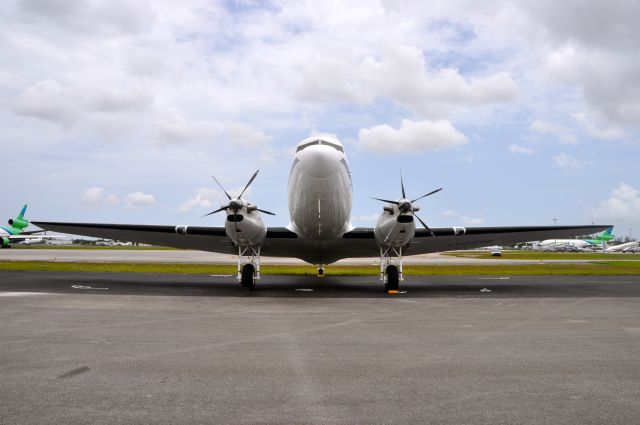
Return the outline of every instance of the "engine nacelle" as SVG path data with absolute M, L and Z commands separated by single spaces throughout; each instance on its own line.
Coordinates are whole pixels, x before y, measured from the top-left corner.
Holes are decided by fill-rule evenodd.
M 26 220 L 18 218 L 14 218 L 16 219 L 10 219 L 9 218 L 8 223 L 11 227 L 19 229 L 23 229 L 29 226 L 29 222 Z
M 374 229 L 375 238 L 379 246 L 399 248 L 408 244 L 415 234 L 415 222 L 413 214 L 409 213 L 401 213 L 397 207 L 392 205 L 388 205 L 384 207 L 384 211 L 379 218 Z
M 0 240 L 0 246 L 3 248 L 5 248 L 9 246 L 10 245 L 10 241 L 9 239 L 5 237 L 1 237 Z
M 259 246 L 264 242 L 266 235 L 266 227 L 261 218 L 260 214 L 253 205 L 243 202 L 243 206 L 236 211 L 229 209 L 227 211 L 227 216 L 225 222 L 225 228 L 227 235 L 235 245 L 250 246 Z

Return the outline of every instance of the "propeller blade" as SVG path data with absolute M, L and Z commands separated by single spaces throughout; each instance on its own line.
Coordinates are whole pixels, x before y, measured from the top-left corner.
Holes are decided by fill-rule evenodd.
M 216 176 L 211 176 L 213 179 L 221 189 L 228 198 L 229 200 L 233 199 L 231 197 L 226 191 L 223 187 L 218 181 L 215 177 Z
M 418 219 L 418 220 L 423 226 L 430 234 L 431 236 L 435 236 L 435 235 L 431 230 L 427 224 L 418 216 L 414 213 L 414 217 Z
M 440 189 L 435 190 L 424 195 L 411 201 L 411 203 L 413 203 L 421 199 L 434 194 L 444 189 L 442 188 L 438 188 Z
M 406 198 L 405 190 L 403 182 L 402 172 L 400 172 L 401 182 L 402 199 Z
M 202 216 L 203 217 L 205 217 L 222 211 L 226 209 L 226 207 L 222 207 L 218 209 Z
M 388 200 L 377 198 L 371 197 L 370 199 L 378 200 L 379 201 L 393 204 L 398 205 L 399 205 L 399 202 L 397 201 Z
M 259 209 L 255 209 L 258 211 L 266 214 L 273 215 L 275 216 L 277 214 L 261 209 L 257 208 Z
M 260 170 L 257 170 L 246 185 L 245 187 L 242 191 L 238 197 L 239 198 L 241 198 L 244 193 L 256 177 L 259 171 Z

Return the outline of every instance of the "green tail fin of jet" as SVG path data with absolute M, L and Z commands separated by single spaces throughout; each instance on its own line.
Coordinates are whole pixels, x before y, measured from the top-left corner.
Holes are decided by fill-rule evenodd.
M 24 218 L 25 212 L 26 214 L 27 205 L 25 204 L 16 218 L 14 219 L 9 220 L 9 224 L 13 229 L 21 231 L 27 227 L 29 226 L 29 221 L 25 220 Z

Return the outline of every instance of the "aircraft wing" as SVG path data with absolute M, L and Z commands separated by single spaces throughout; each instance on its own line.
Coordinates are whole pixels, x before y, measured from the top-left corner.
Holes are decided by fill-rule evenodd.
M 156 225 L 112 224 L 84 223 L 33 222 L 32 223 L 44 229 L 63 233 L 110 239 L 186 249 L 198 250 L 229 254 L 237 254 L 237 250 L 227 236 L 224 227 L 216 227 Z M 282 250 L 277 242 L 281 240 L 290 240 L 298 238 L 296 234 L 283 227 L 268 228 L 263 251 L 265 255 L 280 256 Z M 288 256 L 294 257 L 295 248 L 289 249 L 285 248 L 283 252 L 288 252 Z M 275 240 L 276 246 L 272 246 Z
M 164 246 L 229 254 L 237 254 L 237 250 L 227 236 L 224 227 L 114 224 L 39 222 L 33 222 L 36 226 L 56 232 Z M 501 245 L 556 238 L 568 238 L 580 235 L 590 234 L 606 229 L 608 225 L 594 225 L 590 226 L 548 226 L 512 227 L 471 227 L 431 228 L 435 236 L 431 236 L 425 229 L 417 229 L 414 237 L 404 251 L 405 255 L 412 255 L 482 247 L 490 245 Z M 374 228 L 356 228 L 339 239 L 321 242 L 327 253 L 322 260 L 326 265 L 343 258 L 376 257 L 380 254 L 374 235 Z M 283 227 L 269 227 L 262 249 L 262 255 L 269 256 L 298 258 L 314 263 L 318 258 L 316 252 L 318 242 L 298 238 L 297 234 Z
M 584 225 L 582 226 L 527 226 L 505 227 L 469 227 L 431 228 L 433 236 L 424 229 L 417 229 L 414 237 L 404 251 L 405 255 L 413 255 L 465 249 L 479 248 L 491 245 L 505 245 L 540 240 L 560 238 L 570 238 L 581 235 L 592 234 L 607 229 L 609 225 Z M 342 238 L 362 241 L 365 245 L 375 244 L 373 228 L 357 228 L 346 234 Z

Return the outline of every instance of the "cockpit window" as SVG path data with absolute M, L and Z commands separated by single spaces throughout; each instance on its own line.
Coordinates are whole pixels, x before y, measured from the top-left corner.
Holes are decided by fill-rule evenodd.
M 323 146 L 324 145 L 327 145 L 332 147 L 341 152 L 344 153 L 344 151 L 343 147 L 333 143 L 325 141 L 322 141 Z
M 298 147 L 296 151 L 297 152 L 299 152 L 308 147 L 314 145 L 328 145 L 341 152 L 344 153 L 344 150 L 342 146 L 323 140 L 319 139 L 312 141 L 299 146 Z
M 320 144 L 320 140 L 315 140 L 308 143 L 298 146 L 296 152 L 299 152 L 307 147 L 312 145 L 316 145 Z

